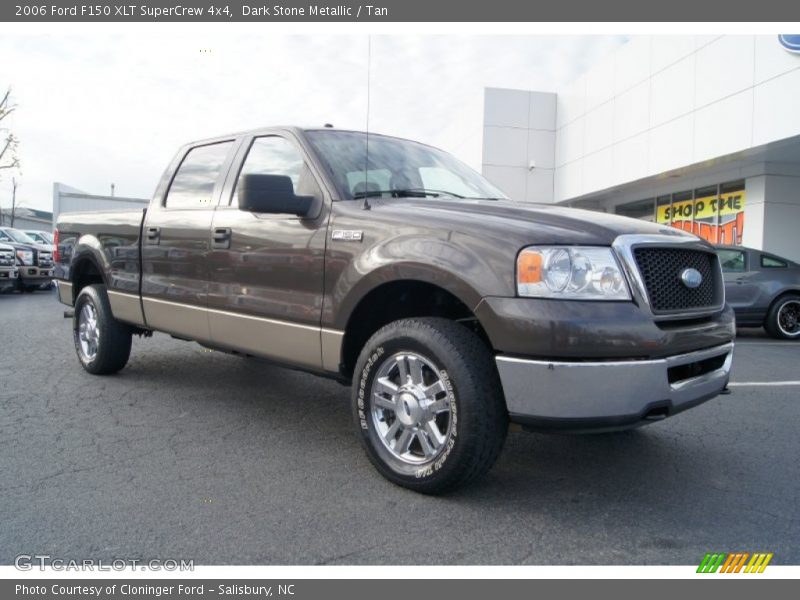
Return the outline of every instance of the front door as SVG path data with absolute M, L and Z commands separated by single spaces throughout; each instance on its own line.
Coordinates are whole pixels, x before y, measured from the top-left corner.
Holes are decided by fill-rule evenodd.
M 757 276 L 758 272 L 752 262 L 746 250 L 730 249 L 719 249 L 718 253 L 723 271 L 723 276 L 726 288 L 726 301 L 738 312 L 746 312 L 751 309 L 758 295 L 758 285 L 754 278 Z
M 208 305 L 211 338 L 215 345 L 308 367 L 319 368 L 321 364 L 320 326 L 323 294 L 323 279 L 328 205 L 315 175 L 301 148 L 291 138 L 275 135 L 268 135 L 245 140 L 242 152 L 246 152 L 241 170 L 237 173 L 232 170 L 213 220 L 210 237 Z M 241 177 L 249 174 L 283 175 L 290 177 L 297 195 L 313 196 L 315 201 L 307 217 L 288 214 L 258 214 L 238 209 L 237 187 Z

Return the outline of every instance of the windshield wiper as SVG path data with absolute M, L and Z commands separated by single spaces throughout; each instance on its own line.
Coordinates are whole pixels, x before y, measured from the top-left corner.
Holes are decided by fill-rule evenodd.
M 369 190 L 353 193 L 353 199 L 360 199 L 381 196 L 385 194 L 390 194 L 392 198 L 412 197 L 410 198 L 438 197 L 445 195 L 457 198 L 463 198 L 465 197 L 448 191 L 440 190 L 435 190 L 420 188 L 407 188 L 403 189 Z

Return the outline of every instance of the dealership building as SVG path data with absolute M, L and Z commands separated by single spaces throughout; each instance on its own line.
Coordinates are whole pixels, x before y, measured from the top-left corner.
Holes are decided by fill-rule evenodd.
M 692 231 L 714 243 L 743 244 L 779 254 L 800 262 L 800 47 L 796 36 L 646 36 L 633 38 L 556 93 L 531 90 L 485 89 L 482 173 L 511 197 L 620 214 Z
M 74 212 L 86 212 L 125 209 L 134 210 L 147 208 L 150 199 L 91 194 L 56 181 L 53 185 L 53 197 L 52 228 L 54 228 L 60 214 Z

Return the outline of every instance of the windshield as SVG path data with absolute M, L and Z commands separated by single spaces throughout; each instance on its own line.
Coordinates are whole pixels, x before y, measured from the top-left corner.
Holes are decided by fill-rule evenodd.
M 39 244 L 37 242 L 23 232 L 16 229 L 9 228 L 4 230 L 3 230 L 12 240 L 18 243 L 27 244 Z
M 368 161 L 366 134 L 359 132 L 346 132 L 325 130 L 307 131 L 308 138 L 327 166 L 346 198 L 353 199 L 368 197 L 439 197 L 506 199 L 505 195 L 475 171 L 445 152 L 416 142 L 377 135 L 370 135 Z
M 42 231 L 25 231 L 25 234 L 37 241 L 44 244 L 52 244 L 53 240 L 52 236 L 48 232 Z

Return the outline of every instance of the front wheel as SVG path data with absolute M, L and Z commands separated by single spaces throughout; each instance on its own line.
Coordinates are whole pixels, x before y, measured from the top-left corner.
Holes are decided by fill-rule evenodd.
M 132 340 L 132 333 L 130 327 L 116 320 L 113 316 L 108 299 L 105 285 L 84 286 L 75 302 L 73 322 L 73 333 L 74 343 L 79 360 L 84 369 L 90 373 L 100 375 L 116 373 L 126 365 L 130 355 Z
M 781 339 L 800 339 L 800 296 L 796 295 L 787 295 L 780 298 L 773 304 L 768 313 L 765 323 L 765 330 L 773 337 Z
M 508 428 L 504 398 L 492 355 L 479 337 L 461 325 L 443 318 L 419 318 L 396 321 L 380 329 L 366 344 L 357 362 L 353 390 L 353 410 L 362 443 L 371 462 L 384 477 L 397 484 L 422 493 L 439 494 L 462 486 L 484 474 L 494 463 L 501 450 Z

